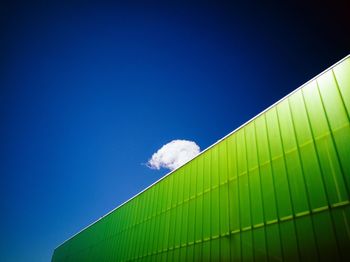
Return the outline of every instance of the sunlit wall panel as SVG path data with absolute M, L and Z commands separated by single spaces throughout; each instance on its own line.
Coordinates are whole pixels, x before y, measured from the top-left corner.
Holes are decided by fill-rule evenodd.
M 350 179 L 350 60 L 349 56 L 328 70 L 304 85 L 187 163 L 124 204 L 77 234 L 55 249 L 52 261 L 226 261 L 346 261 L 350 256 L 350 208 L 349 201 Z

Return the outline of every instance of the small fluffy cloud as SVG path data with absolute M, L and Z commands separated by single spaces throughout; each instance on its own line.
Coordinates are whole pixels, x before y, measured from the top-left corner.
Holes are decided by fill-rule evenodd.
M 195 142 L 186 140 L 174 140 L 162 146 L 157 152 L 153 154 L 151 159 L 148 161 L 147 166 L 152 169 L 157 169 L 164 168 L 168 169 L 173 170 L 180 166 L 195 156 L 200 152 L 200 148 Z

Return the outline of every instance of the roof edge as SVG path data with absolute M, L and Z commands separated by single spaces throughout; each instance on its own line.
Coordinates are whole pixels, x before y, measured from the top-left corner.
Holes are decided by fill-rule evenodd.
M 302 88 L 330 70 L 347 59 L 350 58 L 350 54 L 349 54 L 343 58 L 326 69 L 303 84 L 274 103 L 267 108 L 262 111 L 255 116 L 238 127 L 217 141 L 183 164 L 175 169 L 169 172 L 159 179 L 141 191 L 119 205 L 107 213 L 85 227 L 67 239 L 65 240 L 54 249 L 55 250 L 79 234 L 89 227 L 93 225 L 116 210 L 124 205 L 141 194 L 167 177 L 190 162 L 222 141 L 257 118 L 261 115 L 287 98 L 298 91 Z

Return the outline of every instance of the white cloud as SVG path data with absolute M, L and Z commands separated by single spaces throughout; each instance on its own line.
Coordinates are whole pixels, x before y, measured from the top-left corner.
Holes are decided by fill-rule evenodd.
M 148 161 L 147 166 L 152 169 L 157 169 L 164 168 L 168 169 L 173 170 L 180 166 L 195 156 L 200 152 L 200 148 L 195 142 L 186 140 L 174 140 L 162 146 L 157 152 L 153 154 L 151 159 Z

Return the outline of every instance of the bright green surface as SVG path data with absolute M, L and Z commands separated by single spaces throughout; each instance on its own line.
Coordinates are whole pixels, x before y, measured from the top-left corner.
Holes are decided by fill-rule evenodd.
M 303 87 L 220 142 L 136 197 L 61 245 L 54 252 L 53 261 L 251 261 L 346 261 L 350 256 L 350 209 L 349 200 L 350 178 L 350 57 Z

